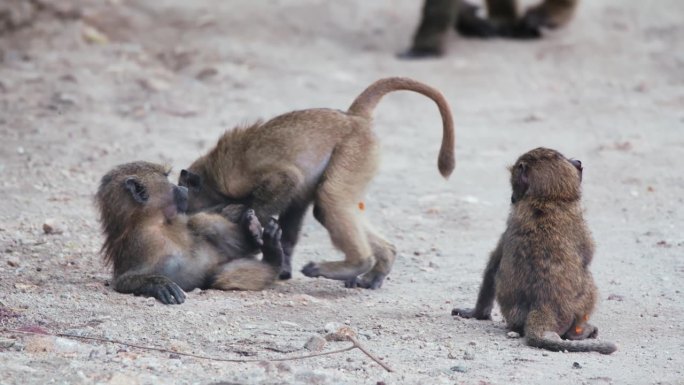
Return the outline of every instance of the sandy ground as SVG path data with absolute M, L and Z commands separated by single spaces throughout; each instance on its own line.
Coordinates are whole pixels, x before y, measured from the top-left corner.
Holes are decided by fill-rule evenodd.
M 537 42 L 473 41 L 451 36 L 448 55 L 441 60 L 399 61 L 393 55 L 407 47 L 421 2 L 405 0 L 327 2 L 312 0 L 248 1 L 99 1 L 57 2 L 57 8 L 41 12 L 33 25 L 0 36 L 0 326 L 121 339 L 129 342 L 218 357 L 264 359 L 262 363 L 222 363 L 107 344 L 4 332 L 0 333 L 0 384 L 482 384 L 684 384 L 684 256 L 684 175 L 680 167 L 684 154 L 684 5 L 680 0 L 584 1 L 574 24 Z M 293 279 L 260 293 L 194 291 L 183 306 L 164 306 L 154 300 L 118 294 L 107 285 L 109 274 L 98 253 L 102 240 L 91 199 L 100 176 L 115 164 L 138 159 L 170 163 L 176 172 L 207 150 L 225 129 L 295 109 L 314 107 L 346 108 L 366 84 L 389 75 L 407 75 L 441 88 L 452 105 L 457 126 L 457 169 L 448 182 L 440 178 L 435 166 L 440 136 L 440 117 L 431 101 L 410 93 L 391 94 L 376 110 L 376 131 L 383 141 L 383 164 L 367 195 L 367 216 L 401 251 L 393 272 L 380 291 L 345 290 L 339 282 L 306 278 L 297 272 Z M 505 223 L 510 195 L 506 168 L 519 154 L 542 144 L 583 160 L 586 216 L 598 245 L 592 269 L 600 290 L 600 302 L 593 317 L 602 338 L 620 344 L 612 356 L 545 352 L 508 337 L 497 309 L 492 322 L 452 319 L 451 307 L 474 304 L 482 268 Z M 395 370 L 389 374 L 358 351 L 276 364 L 267 359 L 307 354 L 304 344 L 332 323 L 346 324 L 357 332 L 361 341 Z M 295 270 L 310 260 L 342 258 L 309 213 L 295 258 Z M 43 225 L 48 220 L 60 234 L 44 234 Z M 323 350 L 342 348 L 349 343 L 329 342 Z M 71 14 L 70 3 L 82 16 Z

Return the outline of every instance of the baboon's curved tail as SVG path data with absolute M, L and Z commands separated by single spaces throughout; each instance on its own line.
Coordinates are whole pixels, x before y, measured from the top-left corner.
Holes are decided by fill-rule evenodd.
M 617 346 L 612 342 L 584 339 L 586 340 L 563 340 L 556 333 L 550 332 L 546 332 L 542 337 L 531 335 L 526 336 L 526 343 L 531 346 L 553 351 L 584 352 L 590 352 L 595 351 L 604 354 L 610 354 L 617 350 Z
M 410 78 L 398 77 L 382 78 L 375 82 L 365 89 L 354 101 L 348 109 L 348 114 L 364 117 L 370 119 L 375 108 L 382 97 L 388 93 L 395 91 L 404 90 L 416 92 L 421 94 L 431 99 L 437 104 L 442 118 L 443 126 L 443 136 L 438 158 L 438 169 L 443 177 L 448 178 L 455 166 L 454 152 L 455 140 L 452 114 L 448 104 L 441 92 L 434 88 Z

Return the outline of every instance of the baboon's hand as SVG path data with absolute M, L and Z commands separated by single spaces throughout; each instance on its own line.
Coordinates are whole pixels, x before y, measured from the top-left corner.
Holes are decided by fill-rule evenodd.
M 274 217 L 269 218 L 269 222 L 263 230 L 262 237 L 262 249 L 277 250 L 282 248 L 281 244 L 282 230 L 279 225 L 277 221 Z
M 169 280 L 168 282 L 156 284 L 151 288 L 150 293 L 154 297 L 161 302 L 165 304 L 182 304 L 185 300 L 185 294 L 181 288 L 174 282 Z
M 478 312 L 476 308 L 471 309 L 455 308 L 451 311 L 452 316 L 458 316 L 462 318 L 474 318 L 480 320 L 491 320 L 491 314 L 485 314 Z
M 303 267 L 301 271 L 305 276 L 314 278 L 319 277 L 321 276 L 321 272 L 319 266 L 314 262 L 309 262 Z

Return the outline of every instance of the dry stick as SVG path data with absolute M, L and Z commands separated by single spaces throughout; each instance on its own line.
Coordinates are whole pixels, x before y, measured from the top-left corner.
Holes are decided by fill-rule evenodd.
M 349 341 L 350 341 L 355 345 L 353 346 L 357 348 L 382 367 L 387 371 L 389 372 L 393 372 L 393 371 L 389 366 L 384 363 L 378 358 L 364 347 L 356 338 L 350 335 L 347 336 L 347 337 Z
M 156 351 L 195 358 L 215 361 L 239 363 L 248 363 L 266 361 L 290 361 L 310 358 L 340 353 L 352 350 L 357 348 L 386 370 L 392 372 L 393 370 L 383 363 L 371 353 L 364 348 L 358 340 L 350 336 L 347 337 L 354 345 L 345 348 L 326 352 L 316 353 L 308 355 L 282 358 L 260 359 L 233 359 L 219 358 L 175 351 L 163 348 L 152 347 L 133 344 L 117 340 L 97 337 L 81 336 L 71 334 L 61 333 L 50 334 L 12 329 L 3 329 L 2 332 L 11 333 L 19 333 L 37 335 L 49 335 L 67 338 L 89 340 L 101 342 L 117 344 L 129 347 L 152 351 Z

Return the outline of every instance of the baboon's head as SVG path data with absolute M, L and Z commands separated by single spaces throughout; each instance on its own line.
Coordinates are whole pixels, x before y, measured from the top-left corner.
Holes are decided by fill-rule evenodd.
M 186 188 L 177 186 L 168 180 L 169 169 L 164 166 L 152 163 L 139 161 L 120 165 L 116 167 L 103 176 L 96 196 L 96 202 L 100 210 L 100 219 L 105 232 L 109 234 L 114 230 L 122 230 L 121 227 L 126 227 L 144 219 L 162 214 L 166 220 L 171 220 L 179 213 L 187 211 L 188 196 Z
M 550 201 L 571 201 L 578 200 L 581 195 L 582 165 L 581 161 L 567 158 L 556 150 L 540 147 L 523 154 L 510 169 L 511 173 L 512 196 L 511 200 L 513 204 L 524 199 L 530 199 Z
M 179 185 L 187 188 L 188 192 L 188 213 L 194 213 L 203 210 L 209 209 L 226 203 L 226 198 L 215 188 L 206 171 L 205 158 L 200 158 L 186 169 L 181 170 L 179 181 Z

